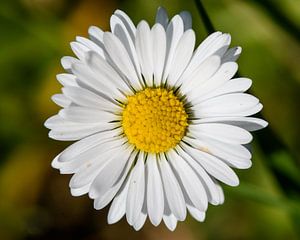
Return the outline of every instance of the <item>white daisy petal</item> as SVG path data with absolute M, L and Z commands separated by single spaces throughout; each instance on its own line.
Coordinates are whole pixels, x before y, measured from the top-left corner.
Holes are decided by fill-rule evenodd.
M 268 124 L 267 122 L 261 119 L 250 117 L 214 117 L 210 118 L 205 118 L 201 119 L 193 120 L 193 122 L 198 123 L 202 123 L 219 122 L 237 126 L 243 128 L 248 131 L 254 131 L 259 130 L 266 127 Z
M 100 79 L 99 78 L 86 64 L 81 63 L 77 63 L 72 65 L 72 70 L 75 75 L 76 75 L 78 84 L 83 87 L 88 86 L 92 89 L 93 89 L 98 93 L 101 95 L 106 95 L 107 97 L 107 93 L 110 92 L 112 96 L 112 98 L 120 98 L 123 100 L 124 96 L 121 93 L 114 85 L 112 82 L 108 81 L 104 81 Z M 89 56 L 89 52 L 87 51 L 85 55 L 86 60 Z
M 229 62 L 222 64 L 218 70 L 211 78 L 199 85 L 195 88 L 189 93 L 189 100 L 195 105 L 201 101 L 201 97 L 200 99 L 199 96 L 209 93 L 211 91 L 216 89 L 221 86 L 232 78 L 237 71 L 238 67 L 238 65 L 234 62 Z
M 97 74 L 98 78 L 106 84 L 108 84 L 112 83 L 117 88 L 127 95 L 132 94 L 132 90 L 130 88 L 126 83 L 119 75 L 110 65 L 108 62 L 96 53 L 92 52 L 87 53 L 87 61 L 92 70 Z
M 154 82 L 156 86 L 160 86 L 161 84 L 162 76 L 164 67 L 166 51 L 166 33 L 164 29 L 159 23 L 155 24 L 151 30 L 152 37 L 153 60 L 154 66 L 153 64 L 154 78 Z
M 98 132 L 106 130 L 115 128 L 117 124 L 111 123 L 90 123 L 88 124 L 69 121 L 57 115 L 57 117 L 53 118 L 47 120 L 47 123 L 45 123 L 46 127 L 53 129 L 49 132 L 49 137 L 57 140 L 66 141 L 71 141 L 78 140 Z
M 218 123 L 203 123 L 201 124 L 191 124 L 189 127 L 189 131 L 190 131 L 196 136 L 200 136 L 200 138 L 203 136 L 207 136 L 214 139 L 227 143 L 238 144 L 246 144 L 252 141 L 252 135 L 247 131 L 242 128 L 234 126 L 228 124 Z
M 83 107 L 92 108 L 105 111 L 118 112 L 122 111 L 121 110 L 120 106 L 119 106 L 114 103 L 110 101 L 109 101 L 101 96 L 94 93 L 86 89 L 79 87 L 65 87 L 61 89 L 63 90 L 62 91 L 66 97 L 76 104 Z
M 129 26 L 132 24 L 129 24 L 127 20 L 124 19 L 124 16 L 119 15 L 112 15 L 110 21 L 111 29 L 113 34 L 118 37 L 126 49 L 129 56 L 133 64 L 136 71 L 138 77 L 141 79 L 141 71 L 134 43 L 135 43 L 135 36 L 136 28 L 133 29 Z
M 182 221 L 185 219 L 186 215 L 186 209 L 184 197 L 176 178 L 169 164 L 165 158 L 164 154 L 161 154 L 160 157 L 159 164 L 161 176 L 168 205 L 172 213 L 177 219 Z
M 131 146 L 130 147 L 126 146 L 126 150 L 120 149 L 119 155 L 115 158 L 109 162 L 103 167 L 94 180 L 91 186 L 89 193 L 89 197 L 93 199 L 94 199 L 105 194 L 112 186 L 117 180 L 123 171 L 129 158 L 132 151 L 133 150 Z
M 127 198 L 126 203 L 126 217 L 129 224 L 133 225 L 133 224 L 138 218 L 144 203 L 145 181 L 145 176 L 144 165 L 145 157 L 143 153 L 139 153 L 137 162 L 135 166 L 132 171 L 133 171 L 129 186 Z
M 89 39 L 83 37 L 77 36 L 76 39 L 76 41 L 82 44 L 88 48 L 89 48 L 89 50 L 96 52 L 98 54 L 103 57 L 105 56 L 104 53 L 104 52 L 103 48 L 100 47 L 95 43 Z
M 217 188 L 215 184 L 211 178 L 202 167 L 202 166 L 198 164 L 195 160 L 180 147 L 176 147 L 176 151 L 178 151 L 179 155 L 194 169 L 202 183 L 206 191 L 208 199 L 210 203 L 216 205 L 220 203 L 219 194 Z
M 146 210 L 145 202 L 144 201 L 144 205 L 141 212 L 140 213 L 136 221 L 134 222 L 133 227 L 136 231 L 139 231 L 143 226 L 145 222 L 147 217 Z
M 207 208 L 208 204 L 206 192 L 201 182 L 189 165 L 173 150 L 170 150 L 167 154 L 169 160 L 171 164 L 176 171 L 185 190 L 188 196 L 191 201 L 197 208 L 203 210 L 201 211 L 205 211 Z
M 164 215 L 163 218 L 165 224 L 170 231 L 174 231 L 175 230 L 177 225 L 177 221 L 176 217 L 172 214 L 170 215 Z
M 251 95 L 243 93 L 236 93 L 230 94 L 223 95 L 207 100 L 196 105 L 191 108 L 195 110 L 195 117 L 198 118 L 216 117 L 225 116 L 246 116 L 249 114 L 248 111 L 252 111 L 252 109 L 258 105 L 259 101 L 257 98 Z
M 54 103 L 61 107 L 69 107 L 71 105 L 72 101 L 64 95 L 62 94 L 54 94 L 51 98 Z
M 69 86 L 75 87 L 79 85 L 77 84 L 76 80 L 76 76 L 72 74 L 69 74 L 64 73 L 56 75 L 56 77 L 60 84 L 66 87 Z M 71 66 L 70 67 L 71 69 Z
M 147 183 L 147 210 L 149 217 L 149 218 L 153 225 L 157 226 L 161 222 L 164 210 L 164 201 L 163 188 L 160 174 L 158 169 L 156 155 L 152 154 L 148 154 L 147 163 L 146 163 L 148 180 Z
M 76 58 L 69 56 L 65 56 L 61 58 L 61 64 L 62 66 L 67 72 L 72 73 L 72 64 L 79 63 L 81 62 Z
M 183 21 L 184 25 L 184 31 L 188 31 L 187 30 L 192 28 L 192 19 L 191 14 L 187 11 L 181 11 L 183 12 L 179 12 L 181 13 L 179 14 Z
M 238 46 L 238 47 L 231 48 L 226 52 L 222 58 L 222 62 L 232 62 L 236 61 L 239 57 L 242 51 L 242 48 Z
M 217 157 L 227 163 L 231 166 L 242 169 L 249 168 L 252 164 L 250 160 L 251 156 L 251 154 L 249 150 L 245 147 L 241 145 L 237 144 L 232 144 L 224 143 L 220 141 L 211 139 L 207 136 L 204 141 L 201 142 L 199 139 L 192 139 L 187 137 L 186 139 L 196 148 L 198 148 L 204 152 L 211 154 Z
M 242 93 L 248 90 L 250 87 L 252 83 L 252 82 L 250 79 L 246 78 L 234 78 L 236 79 L 232 79 L 214 90 L 205 94 L 201 96 L 198 96 L 197 101 L 199 102 L 215 97 L 222 95 L 233 93 Z
M 189 62 L 192 56 L 194 48 L 195 42 L 195 34 L 193 30 L 189 29 L 184 33 L 179 41 L 175 51 L 174 53 L 172 65 L 170 69 L 170 72 L 168 78 L 168 84 L 172 85 L 176 85 L 175 84 L 185 69 Z
M 75 107 L 71 107 L 65 108 L 59 111 L 59 116 L 63 117 L 65 119 L 73 122 L 86 123 L 105 123 L 110 122 L 116 120 L 120 120 L 121 118 L 115 114 L 104 111 L 88 108 L 84 107 L 74 106 Z
M 225 199 L 223 190 L 221 186 L 217 183 L 216 184 L 219 194 L 220 204 L 223 204 Z
M 121 10 L 120 11 L 119 9 L 115 11 L 114 14 L 119 17 L 124 24 L 128 32 L 132 39 L 133 42 L 135 37 L 136 32 L 136 28 L 134 24 L 126 13 Z
M 74 51 L 74 54 L 78 57 L 80 61 L 85 62 L 85 53 L 89 51 L 90 49 L 90 48 L 81 43 L 77 42 L 72 42 L 70 43 L 73 53 Z
M 161 7 L 159 7 L 157 11 L 155 22 L 161 24 L 166 30 L 168 25 L 169 20 L 167 12 L 165 8 Z
M 183 149 L 191 155 L 207 172 L 215 178 L 231 186 L 236 186 L 240 183 L 238 178 L 231 168 L 228 167 L 224 162 L 213 156 L 207 153 L 191 147 L 184 143 L 182 145 Z
M 137 53 L 141 67 L 142 73 L 145 79 L 147 86 L 152 86 L 153 82 L 153 67 L 152 42 L 150 28 L 147 22 L 146 21 L 142 21 L 138 24 L 136 34 L 135 45 Z
M 60 157 L 57 162 L 56 165 L 59 169 L 62 174 L 67 174 L 76 173 L 80 171 L 82 171 L 82 169 L 87 168 L 91 166 L 91 164 L 95 164 L 95 161 L 97 161 L 98 155 L 104 151 L 108 151 L 112 149 L 121 147 L 124 143 L 124 140 L 121 138 L 111 138 L 103 140 L 97 142 L 97 144 L 93 147 L 85 151 L 78 154 L 70 159 L 67 159 L 67 161 L 62 161 L 61 156 Z M 63 153 L 60 155 L 63 155 L 64 151 Z
M 192 91 L 193 92 L 195 88 L 203 86 L 202 85 L 202 83 L 210 79 L 211 76 L 219 69 L 221 61 L 220 57 L 216 56 L 212 56 L 208 58 L 198 66 L 195 70 L 195 71 L 188 75 L 185 71 L 183 74 L 179 79 L 176 84 L 176 86 L 183 85 L 180 87 L 180 91 L 184 94 L 185 94 L 189 97 L 188 93 Z
M 99 28 L 95 26 L 90 26 L 88 30 L 89 35 L 90 39 L 100 46 L 103 50 L 104 47 L 103 42 L 103 34 L 104 32 Z
M 205 59 L 203 59 L 202 54 L 207 47 L 217 38 L 223 33 L 219 32 L 214 32 L 205 39 L 199 46 L 195 51 L 193 56 L 191 60 L 184 73 L 185 76 L 191 75 Z
M 166 58 L 164 71 L 163 76 L 163 81 L 164 83 L 167 78 L 173 61 L 173 57 L 175 53 L 175 50 L 179 41 L 183 34 L 184 30 L 183 22 L 181 17 L 179 15 L 175 15 L 171 20 L 166 30 Z
M 125 75 L 132 86 L 135 90 L 139 90 L 143 87 L 142 86 L 135 71 L 134 67 L 127 52 L 125 48 L 121 42 L 116 36 L 111 33 L 107 32 L 105 32 L 103 38 L 105 48 L 113 62 L 117 65 L 120 71 Z
M 65 149 L 59 156 L 59 162 L 65 162 L 72 161 L 73 158 L 100 144 L 106 140 L 108 139 L 115 138 L 121 134 L 122 130 L 120 129 L 115 129 L 113 130 L 107 131 L 94 134 L 94 135 L 90 136 L 79 141 L 74 143 Z
M 126 211 L 127 198 L 129 186 L 131 180 L 132 174 L 132 172 L 131 172 L 125 182 L 122 186 L 118 193 L 115 197 L 110 207 L 107 218 L 108 224 L 113 224 L 117 222 L 125 215 Z
M 71 188 L 70 191 L 72 196 L 81 196 L 88 193 L 90 188 L 90 185 L 92 184 L 88 184 L 84 186 L 79 188 Z
M 199 210 L 193 206 L 189 205 L 187 205 L 187 208 L 192 217 L 196 219 L 197 221 L 202 222 L 205 220 L 205 214 L 206 216 L 205 212 Z
M 96 160 L 94 159 L 91 160 L 86 164 L 77 172 L 73 175 L 69 184 L 71 188 L 79 188 L 91 183 L 92 183 L 97 176 L 100 171 L 109 163 L 114 160 L 118 155 L 119 157 L 119 153 L 116 153 L 115 149 L 113 148 L 114 149 L 110 149 L 106 152 L 98 155 Z

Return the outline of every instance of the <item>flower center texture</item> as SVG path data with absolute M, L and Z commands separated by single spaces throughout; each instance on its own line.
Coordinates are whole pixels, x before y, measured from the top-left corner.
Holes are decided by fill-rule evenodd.
M 188 126 L 188 116 L 185 110 L 184 105 L 173 92 L 173 90 L 169 90 L 165 88 L 146 88 L 132 96 L 128 96 L 122 115 L 122 124 L 124 132 L 131 144 L 134 144 L 137 149 L 152 153 L 156 153 L 165 152 L 174 147 L 175 147 L 185 134 L 186 127 Z

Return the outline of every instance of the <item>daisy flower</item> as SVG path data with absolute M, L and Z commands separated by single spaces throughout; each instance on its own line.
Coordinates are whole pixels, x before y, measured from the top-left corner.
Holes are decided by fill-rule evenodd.
M 245 92 L 251 85 L 251 80 L 247 78 L 233 78 L 238 68 L 236 61 L 242 51 L 240 47 L 229 48 L 231 36 L 217 31 L 209 36 L 195 49 L 195 35 L 190 14 L 184 11 L 169 20 L 166 11 L 160 7 L 157 12 L 154 26 L 150 27 L 144 19 L 136 26 L 122 10 L 116 10 L 110 20 L 111 32 L 104 32 L 96 26 L 89 27 L 89 38 L 79 37 L 70 45 L 76 57 L 62 57 L 62 65 L 67 73 L 58 74 L 57 79 L 62 85 L 62 93 L 53 96 L 52 100 L 62 108 L 57 115 L 51 117 L 45 122 L 45 126 L 50 129 L 49 137 L 60 141 L 77 141 L 68 147 L 53 160 L 52 166 L 60 170 L 61 174 L 73 174 L 69 185 L 73 196 L 89 195 L 94 201 L 94 209 L 101 209 L 111 203 L 108 215 L 108 223 L 113 224 L 126 215 L 127 222 L 137 230 L 143 226 L 147 218 L 157 227 L 162 220 L 171 231 L 175 229 L 178 221 L 183 221 L 188 213 L 198 221 L 204 221 L 206 211 L 209 203 L 216 205 L 224 203 L 224 197 L 220 182 L 232 186 L 238 186 L 239 180 L 232 168 L 245 169 L 251 167 L 251 154 L 246 145 L 252 141 L 252 135 L 248 132 L 267 127 L 267 122 L 250 116 L 262 110 L 262 105 L 257 98 Z

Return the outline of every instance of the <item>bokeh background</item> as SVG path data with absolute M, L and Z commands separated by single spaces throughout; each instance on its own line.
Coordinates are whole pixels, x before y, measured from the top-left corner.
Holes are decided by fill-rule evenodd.
M 69 175 L 62 175 L 50 167 L 50 162 L 68 143 L 58 142 L 48 139 L 43 123 L 47 118 L 57 112 L 58 107 L 50 101 L 50 96 L 60 91 L 60 87 L 54 76 L 63 71 L 59 61 L 62 56 L 71 54 L 69 43 L 78 35 L 87 36 L 88 25 L 96 25 L 108 31 L 110 16 L 117 7 L 126 11 L 136 24 L 140 19 L 147 19 L 152 25 L 157 6 L 164 6 L 173 15 L 183 10 L 189 10 L 193 16 L 193 27 L 197 34 L 198 44 L 207 34 L 205 28 L 193 0 L 109 0 L 0 0 L 0 7 L 0 240 L 17 239 L 165 239 L 298 239 L 300 235 L 300 133 L 300 0 L 251 0 L 206 0 L 202 1 L 212 22 L 218 30 L 231 33 L 234 45 L 243 46 L 243 54 L 239 60 L 240 74 L 253 79 L 252 92 L 259 97 L 264 105 L 263 116 L 269 123 L 268 129 L 255 133 L 253 166 L 250 170 L 238 171 L 242 183 L 238 188 L 224 187 L 226 202 L 221 206 L 209 206 L 205 223 L 199 223 L 189 217 L 184 223 L 179 223 L 175 232 L 169 232 L 163 224 L 155 228 L 148 222 L 140 232 L 136 232 L 128 226 L 125 220 L 111 226 L 106 223 L 107 209 L 99 211 L 94 210 L 92 201 L 86 196 L 80 197 L 71 197 L 68 187 Z

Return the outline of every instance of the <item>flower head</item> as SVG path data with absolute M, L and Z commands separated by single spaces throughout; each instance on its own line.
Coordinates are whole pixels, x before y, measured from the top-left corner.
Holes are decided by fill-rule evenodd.
M 244 92 L 250 88 L 251 80 L 247 78 L 233 78 L 239 66 L 235 63 L 241 52 L 241 47 L 229 48 L 231 39 L 230 35 L 216 32 L 210 35 L 195 49 L 195 34 L 191 27 L 191 15 L 187 12 L 181 12 L 169 21 L 166 11 L 159 7 L 156 17 L 156 22 L 151 29 L 146 21 L 141 21 L 136 27 L 125 13 L 119 10 L 115 11 L 110 20 L 111 32 L 105 32 L 94 26 L 89 28 L 90 38 L 77 37 L 71 46 L 77 58 L 71 57 L 62 57 L 62 65 L 68 73 L 56 75 L 58 80 L 63 86 L 62 93 L 53 96 L 53 101 L 62 107 L 58 114 L 49 118 L 44 125 L 51 130 L 49 136 L 54 139 L 65 141 L 77 141 L 62 152 L 52 162 L 53 167 L 59 169 L 62 174 L 74 174 L 70 182 L 71 194 L 75 196 L 87 194 L 93 199 L 95 209 L 102 209 L 111 202 L 108 217 L 109 224 L 119 221 L 125 214 L 128 223 L 138 230 L 143 226 L 148 216 L 153 225 L 158 225 L 162 220 L 170 230 L 174 230 L 178 221 L 184 221 L 188 211 L 196 220 L 203 221 L 209 203 L 216 205 L 223 203 L 224 197 L 220 182 L 235 187 L 240 183 L 232 168 L 245 169 L 251 167 L 251 152 L 244 146 L 252 141 L 252 135 L 248 132 L 264 128 L 268 123 L 258 118 L 248 117 L 262 110 L 262 105 L 257 98 Z

